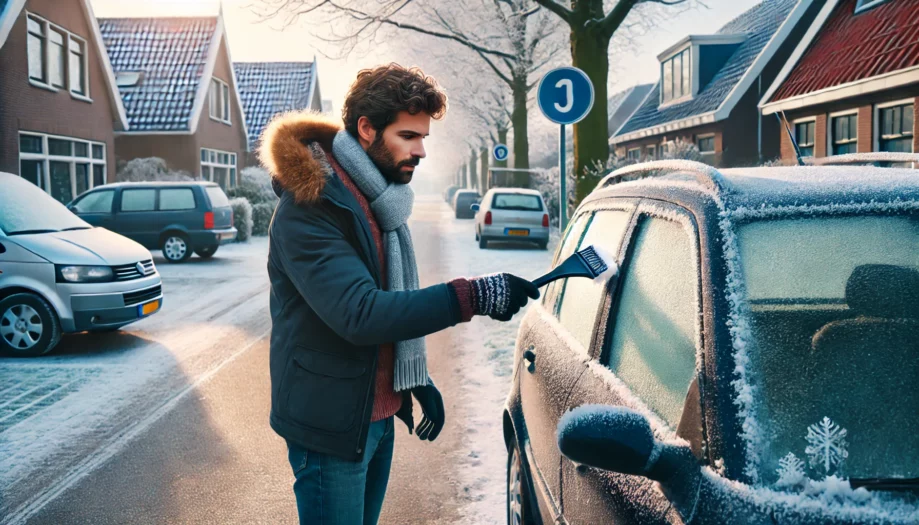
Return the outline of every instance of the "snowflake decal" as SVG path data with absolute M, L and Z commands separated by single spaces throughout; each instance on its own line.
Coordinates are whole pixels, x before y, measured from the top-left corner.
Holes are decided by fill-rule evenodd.
M 779 467 L 777 471 L 779 478 L 776 483 L 777 488 L 786 488 L 799 486 L 807 479 L 804 470 L 804 462 L 796 457 L 793 453 L 789 452 L 783 459 L 779 460 Z
M 824 474 L 829 475 L 832 468 L 838 470 L 848 455 L 846 437 L 847 431 L 825 416 L 820 422 L 809 426 L 806 439 L 809 444 L 805 450 L 809 457 L 811 466 L 823 470 Z

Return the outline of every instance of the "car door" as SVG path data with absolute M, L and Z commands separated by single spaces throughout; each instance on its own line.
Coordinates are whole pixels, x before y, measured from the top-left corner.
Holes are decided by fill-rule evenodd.
M 114 220 L 113 209 L 115 190 L 98 190 L 86 194 L 80 198 L 70 207 L 73 212 L 86 222 L 96 227 L 100 227 L 111 229 Z
M 691 216 L 677 207 L 664 208 L 659 204 L 639 207 L 633 232 L 621 253 L 624 258 L 618 286 L 607 294 L 605 312 L 607 324 L 598 361 L 592 362 L 573 389 L 567 403 L 567 410 L 589 404 L 625 406 L 650 415 L 650 425 L 659 439 L 682 438 L 689 442 L 696 457 L 702 456 L 701 404 L 697 374 L 697 356 L 701 355 L 702 320 L 700 303 L 698 233 Z M 567 458 L 562 459 L 562 496 L 564 516 L 569 523 L 682 523 L 681 509 L 687 510 L 686 502 L 696 501 L 695 480 L 687 480 L 683 490 L 664 492 L 659 484 L 645 477 L 624 475 L 576 464 Z
M 190 187 L 176 187 L 172 188 L 163 188 L 159 189 L 155 228 L 161 232 L 172 226 L 183 226 L 189 230 L 193 229 L 197 230 L 202 229 L 204 225 L 202 212 L 198 211 L 199 205 L 194 189 Z
M 159 232 L 153 219 L 156 206 L 156 188 L 144 187 L 142 188 L 124 188 L 121 192 L 120 205 L 116 214 L 117 232 L 130 238 L 150 249 L 158 247 L 158 240 Z
M 584 288 L 573 282 L 579 279 L 589 287 L 598 286 L 602 289 L 602 284 L 585 278 L 573 278 L 569 286 L 571 290 L 566 308 L 560 312 L 555 303 L 563 302 L 566 293 L 563 281 L 557 281 L 546 290 L 539 314 L 521 326 L 518 345 L 525 352 L 517 374 L 520 383 L 521 403 L 527 434 L 523 453 L 532 476 L 544 521 L 553 523 L 560 512 L 560 467 L 561 455 L 557 447 L 556 426 L 566 407 L 565 400 L 570 389 L 586 367 L 590 342 L 594 327 L 592 322 L 596 317 L 602 301 L 602 293 L 594 293 L 575 298 L 574 294 L 583 292 Z M 573 221 L 557 254 L 555 264 L 559 264 L 578 249 L 590 243 L 603 245 L 615 253 L 628 225 L 632 212 L 628 203 L 622 203 L 618 209 L 585 208 Z M 585 239 L 583 234 L 591 223 L 597 223 L 594 236 Z

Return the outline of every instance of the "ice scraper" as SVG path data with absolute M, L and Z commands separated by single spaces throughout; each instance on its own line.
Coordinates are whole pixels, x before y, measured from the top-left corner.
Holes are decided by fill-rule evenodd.
M 609 265 L 593 246 L 588 246 L 572 255 L 550 272 L 536 279 L 531 282 L 537 287 L 541 287 L 551 282 L 562 278 L 573 277 L 586 277 L 592 279 L 596 278 L 609 270 Z M 609 259 L 612 264 L 614 273 L 618 270 L 618 266 L 612 262 L 612 257 L 607 254 L 606 259 Z

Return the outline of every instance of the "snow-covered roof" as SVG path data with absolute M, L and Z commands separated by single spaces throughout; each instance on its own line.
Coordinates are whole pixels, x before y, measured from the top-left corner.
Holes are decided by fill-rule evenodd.
M 309 109 L 314 96 L 316 81 L 315 60 L 311 62 L 235 62 L 233 66 L 235 71 L 248 129 L 250 147 L 253 151 L 263 130 L 274 115 L 288 111 Z

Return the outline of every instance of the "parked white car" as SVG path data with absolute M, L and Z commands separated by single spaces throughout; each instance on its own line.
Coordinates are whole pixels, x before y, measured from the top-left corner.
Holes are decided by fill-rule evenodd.
M 535 190 L 516 188 L 494 188 L 486 193 L 480 204 L 471 206 L 475 216 L 475 226 L 476 238 L 481 249 L 487 249 L 489 241 L 535 243 L 541 249 L 546 250 L 549 240 L 549 217 L 546 206 L 540 193 Z
M 19 176 L 0 172 L 0 311 L 0 354 L 15 356 L 39 356 L 52 350 L 64 333 L 113 330 L 159 311 L 163 300 L 161 280 L 148 250 L 134 241 L 103 228 L 95 228 L 74 214 L 44 191 Z

